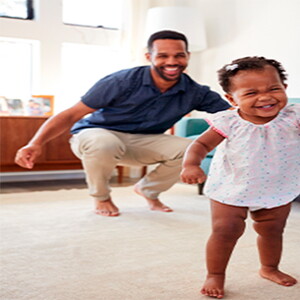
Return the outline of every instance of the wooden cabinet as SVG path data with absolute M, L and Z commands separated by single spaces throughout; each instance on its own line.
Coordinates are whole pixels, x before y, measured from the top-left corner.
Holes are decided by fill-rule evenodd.
M 69 139 L 71 136 L 69 132 L 67 132 L 51 141 L 44 146 L 43 152 L 36 162 L 35 167 L 31 170 L 25 169 L 20 167 L 14 163 L 14 158 L 17 150 L 28 143 L 40 126 L 46 121 L 48 117 L 37 117 L 15 116 L 0 116 L 0 162 L 1 172 L 28 171 L 63 170 L 82 169 L 81 161 L 72 153 L 69 143 Z

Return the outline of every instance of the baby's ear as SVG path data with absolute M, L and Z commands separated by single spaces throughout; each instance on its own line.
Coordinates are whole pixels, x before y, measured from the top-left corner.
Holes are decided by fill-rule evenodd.
M 226 99 L 228 100 L 230 104 L 234 106 L 238 106 L 238 105 L 231 94 L 225 94 Z

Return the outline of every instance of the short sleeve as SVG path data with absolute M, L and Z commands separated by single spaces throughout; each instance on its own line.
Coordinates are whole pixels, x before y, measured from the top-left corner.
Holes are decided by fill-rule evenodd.
M 120 81 L 120 76 L 115 76 L 115 74 L 111 74 L 101 79 L 93 85 L 81 99 L 83 103 L 92 108 L 97 109 L 109 106 L 111 102 L 114 99 L 124 92 L 122 88 L 121 79 Z
M 229 103 L 222 98 L 219 94 L 213 91 L 207 86 L 202 86 L 202 92 L 198 94 L 201 95 L 201 101 L 199 101 L 199 104 L 195 109 L 199 111 L 204 111 L 210 113 L 215 113 L 221 111 L 227 110 L 231 107 Z
M 288 106 L 288 110 L 293 114 L 294 121 L 298 128 L 300 128 L 300 104 L 291 104 Z
M 226 110 L 228 111 L 224 111 L 213 114 L 210 118 L 206 120 L 213 130 L 214 130 L 224 137 L 227 138 L 230 134 L 230 129 L 231 131 L 233 121 L 237 119 L 236 116 L 236 110 Z

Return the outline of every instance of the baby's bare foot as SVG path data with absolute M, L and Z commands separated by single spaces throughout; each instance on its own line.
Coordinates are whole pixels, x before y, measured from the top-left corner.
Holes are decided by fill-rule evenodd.
M 108 200 L 102 201 L 95 200 L 95 213 L 100 215 L 110 217 L 114 217 L 119 216 L 119 211 L 112 201 L 110 197 Z
M 282 272 L 277 269 L 265 267 L 262 267 L 259 273 L 260 273 L 260 276 L 266 279 L 268 279 L 278 284 L 285 286 L 292 286 L 296 284 L 297 282 L 297 280 L 291 276 Z
M 224 297 L 224 287 L 225 275 L 213 274 L 208 274 L 205 282 L 201 290 L 201 293 L 204 295 L 215 298 L 220 299 Z
M 142 194 L 137 185 L 134 186 L 134 191 L 139 195 L 145 198 L 147 201 L 151 210 L 155 210 L 165 212 L 172 212 L 173 210 L 169 207 L 165 205 L 158 199 L 153 199 L 149 198 Z

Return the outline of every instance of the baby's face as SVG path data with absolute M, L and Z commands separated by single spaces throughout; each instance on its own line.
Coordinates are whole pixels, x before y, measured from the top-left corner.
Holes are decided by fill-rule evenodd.
M 269 122 L 277 116 L 281 109 L 285 107 L 287 103 L 286 86 L 281 80 L 277 70 L 271 66 L 267 66 L 263 69 L 259 70 L 243 70 L 238 72 L 235 76 L 231 78 L 230 87 L 230 93 L 226 94 L 226 98 L 230 101 L 232 105 L 239 107 L 239 112 L 242 118 L 251 122 L 258 124 L 263 124 Z

